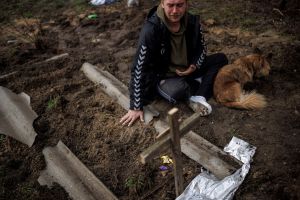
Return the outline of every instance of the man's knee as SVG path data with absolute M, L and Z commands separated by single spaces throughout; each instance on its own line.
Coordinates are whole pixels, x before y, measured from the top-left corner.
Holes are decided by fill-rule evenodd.
M 158 92 L 160 95 L 171 103 L 176 103 L 179 101 L 187 98 L 189 94 L 189 86 L 186 82 L 185 80 L 178 78 L 171 78 L 169 79 L 161 80 L 157 88 L 158 88 Z

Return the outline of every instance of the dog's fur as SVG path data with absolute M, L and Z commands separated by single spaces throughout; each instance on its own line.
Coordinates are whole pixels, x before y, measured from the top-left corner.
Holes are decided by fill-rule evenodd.
M 220 69 L 215 79 L 214 86 L 214 96 L 217 102 L 228 107 L 251 110 L 254 109 L 258 109 L 262 108 L 266 106 L 266 101 L 264 96 L 253 91 L 249 92 L 245 92 L 243 89 L 244 84 L 253 80 L 253 77 L 257 77 L 268 76 L 270 69 L 270 65 L 268 61 L 271 55 L 265 56 L 261 54 L 252 54 L 247 56 L 239 58 L 231 64 L 229 64 Z

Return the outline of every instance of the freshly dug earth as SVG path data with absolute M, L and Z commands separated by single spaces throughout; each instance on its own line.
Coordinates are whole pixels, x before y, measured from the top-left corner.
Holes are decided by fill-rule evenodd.
M 97 86 L 85 77 L 80 68 L 84 62 L 88 62 L 110 72 L 126 85 L 129 81 L 131 64 L 136 48 L 139 32 L 148 10 L 159 1 L 145 1 L 140 8 L 127 8 L 125 0 L 106 6 L 93 7 L 87 5 L 84 10 L 76 10 L 69 6 L 62 6 L 57 9 L 48 10 L 47 15 L 37 18 L 33 15 L 30 19 L 14 15 L 14 10 L 19 3 L 14 1 L 0 3 L 1 8 L 11 15 L 14 21 L 1 23 L 0 50 L 0 85 L 8 88 L 16 93 L 25 92 L 31 97 L 32 108 L 39 116 L 33 125 L 38 135 L 32 148 L 12 139 L 0 134 L 0 199 L 35 199 L 56 200 L 71 199 L 59 184 L 50 189 L 37 183 L 37 178 L 45 167 L 45 163 L 42 152 L 43 148 L 56 145 L 59 140 L 63 141 L 71 150 L 119 199 L 129 200 L 136 199 L 175 199 L 174 181 L 172 171 L 162 175 L 158 167 L 162 164 L 159 158 L 146 165 L 139 164 L 138 155 L 155 141 L 156 133 L 152 125 L 145 125 L 139 122 L 130 127 L 124 127 L 119 124 L 119 120 L 126 112 Z M 272 70 L 268 79 L 258 80 L 246 85 L 247 90 L 256 90 L 268 98 L 268 107 L 258 111 L 247 111 L 230 109 L 219 105 L 212 98 L 209 102 L 213 105 L 213 112 L 209 117 L 202 117 L 194 131 L 214 144 L 222 148 L 235 136 L 244 140 L 257 147 L 250 172 L 234 197 L 239 200 L 292 199 L 300 199 L 299 169 L 300 147 L 299 134 L 300 124 L 299 111 L 300 93 L 299 54 L 300 48 L 299 35 L 299 7 L 296 0 L 293 5 L 287 3 L 281 10 L 277 9 L 278 2 L 270 1 L 251 1 L 233 0 L 221 2 L 216 0 L 204 1 L 190 0 L 190 12 L 200 14 L 205 30 L 205 36 L 208 46 L 209 53 L 222 52 L 226 54 L 231 62 L 238 57 L 250 54 L 256 46 L 266 53 L 273 53 Z M 185 187 L 201 170 L 201 166 L 183 155 Z M 192 114 L 185 104 L 179 104 L 180 112 L 183 118 Z M 67 52 L 68 57 L 44 63 L 47 58 Z M 87 17 L 92 13 L 98 14 L 94 20 Z M 13 72 L 10 76 L 2 77 Z

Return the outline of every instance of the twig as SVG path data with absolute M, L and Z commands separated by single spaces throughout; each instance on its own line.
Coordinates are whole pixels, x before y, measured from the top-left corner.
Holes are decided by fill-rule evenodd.
M 285 16 L 284 15 L 278 8 L 273 8 L 273 12 L 274 11 L 278 12 L 281 16 Z
M 12 72 L 1 76 L 0 75 L 0 79 L 4 79 L 14 75 L 19 72 L 17 71 Z
M 45 60 L 40 61 L 36 62 L 36 60 L 30 61 L 25 64 L 29 65 L 37 65 L 53 61 L 57 60 L 62 59 L 69 56 L 69 54 L 67 53 L 62 53 L 64 54 L 57 55 L 52 57 Z
M 50 58 L 42 62 L 47 62 L 60 59 L 70 56 L 69 55 L 68 53 L 62 53 L 64 54 L 57 55 Z

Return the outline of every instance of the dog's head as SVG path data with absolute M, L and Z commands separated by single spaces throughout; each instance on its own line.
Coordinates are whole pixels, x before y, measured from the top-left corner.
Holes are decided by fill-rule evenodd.
M 252 63 L 253 74 L 255 77 L 259 77 L 268 76 L 271 69 L 270 64 L 270 62 L 272 55 L 271 53 L 267 55 L 265 55 L 261 53 L 255 53 L 248 56 L 247 55 L 248 60 Z

